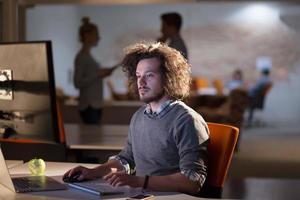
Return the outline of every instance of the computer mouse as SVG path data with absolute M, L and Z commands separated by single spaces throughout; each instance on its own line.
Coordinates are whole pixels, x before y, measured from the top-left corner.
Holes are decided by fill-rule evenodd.
M 72 176 L 63 176 L 63 179 L 62 180 L 67 183 L 77 182 L 81 182 L 83 180 L 78 180 L 78 177 L 82 174 L 79 172 L 74 173 Z

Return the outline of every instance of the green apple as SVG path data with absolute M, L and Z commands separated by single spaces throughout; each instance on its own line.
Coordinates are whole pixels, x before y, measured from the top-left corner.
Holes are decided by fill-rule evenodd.
M 32 175 L 41 176 L 39 175 L 44 175 L 46 167 L 46 165 L 43 159 L 39 158 L 33 158 L 35 159 L 31 159 L 28 163 L 28 167 Z

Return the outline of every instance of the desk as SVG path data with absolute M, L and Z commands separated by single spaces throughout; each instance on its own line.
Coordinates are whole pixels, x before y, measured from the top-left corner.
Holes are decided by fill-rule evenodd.
M 73 124 L 65 124 L 66 144 L 69 149 L 78 150 L 122 150 L 126 141 L 128 133 L 129 125 L 95 125 Z
M 101 106 L 102 112 L 102 116 L 101 123 L 104 124 L 121 124 L 128 125 L 133 114 L 137 109 L 143 105 L 144 105 L 144 103 L 139 101 L 104 101 Z M 62 111 L 64 122 L 69 123 L 82 123 L 79 113 L 78 102 L 76 101 L 72 101 L 70 102 L 66 102 L 62 104 Z M 117 112 L 117 117 L 116 115 Z
M 21 160 L 5 160 L 7 168 L 10 169 L 15 167 L 19 165 L 22 165 L 23 163 L 23 161 Z
M 140 188 L 134 189 L 128 189 L 128 193 L 121 195 L 117 195 L 105 196 L 101 198 L 98 196 L 94 195 L 78 190 L 71 188 L 67 190 L 46 192 L 39 192 L 23 194 L 19 193 L 20 194 L 15 194 L 9 191 L 5 187 L 0 187 L 0 199 L 10 200 L 14 200 L 16 199 L 20 200 L 25 199 L 42 200 L 75 199 L 91 199 L 91 200 L 95 199 L 99 200 L 100 199 L 106 199 L 123 200 L 130 195 L 137 194 L 140 190 Z M 64 172 L 73 167 L 80 165 L 77 163 L 64 163 L 50 162 L 46 162 L 46 175 L 51 176 L 57 180 L 61 182 L 61 176 Z M 163 200 L 172 200 L 176 199 L 197 200 L 202 199 L 183 194 L 175 193 L 152 192 L 157 197 L 154 199 Z M 27 167 L 27 163 L 14 167 L 10 172 L 12 176 L 29 174 Z M 96 166 L 95 164 L 79 164 L 87 167 L 92 167 Z

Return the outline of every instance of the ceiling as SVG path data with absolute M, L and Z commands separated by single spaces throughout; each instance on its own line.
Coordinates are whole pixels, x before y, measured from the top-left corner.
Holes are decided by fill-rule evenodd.
M 18 0 L 19 4 L 24 5 L 46 4 L 111 4 L 109 5 L 118 4 L 142 4 L 161 3 L 185 3 L 196 2 L 200 0 Z
M 16 0 L 19 4 L 24 5 L 46 4 L 93 4 L 98 5 L 96 4 L 102 5 L 127 4 L 147 4 L 162 3 L 166 4 L 171 3 L 186 3 L 207 2 L 226 2 L 234 1 L 239 2 L 237 1 L 244 2 L 257 2 L 259 1 L 251 0 Z M 269 2 L 294 3 L 300 4 L 300 0 L 269 0 Z

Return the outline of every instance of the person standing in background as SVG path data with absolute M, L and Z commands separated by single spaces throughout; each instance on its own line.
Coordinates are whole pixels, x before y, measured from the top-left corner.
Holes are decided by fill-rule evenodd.
M 169 13 L 165 13 L 161 15 L 161 19 L 162 23 L 161 24 L 161 30 L 162 36 L 156 41 L 166 43 L 168 46 L 173 48 L 180 52 L 184 57 L 186 59 L 188 58 L 188 54 L 187 49 L 185 43 L 180 34 L 180 32 L 182 24 L 182 18 L 180 14 L 175 12 L 171 12 Z
M 74 84 L 77 89 L 79 89 L 79 104 L 80 116 L 84 123 L 91 124 L 95 124 L 99 123 L 101 116 L 101 103 L 103 99 L 103 86 L 102 79 L 110 75 L 117 66 L 110 68 L 102 68 L 100 64 L 95 60 L 91 54 L 91 49 L 97 46 L 100 38 L 97 26 L 95 24 L 91 23 L 88 17 L 84 17 L 82 20 L 82 24 L 79 29 L 79 37 L 82 47 L 75 57 L 75 63 Z

